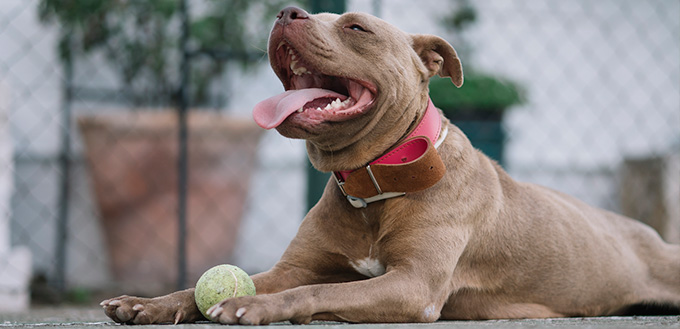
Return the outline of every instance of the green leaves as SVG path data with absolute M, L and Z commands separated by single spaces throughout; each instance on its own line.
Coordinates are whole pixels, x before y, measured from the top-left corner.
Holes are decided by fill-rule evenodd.
M 154 86 L 155 92 L 170 96 L 178 83 L 179 60 L 182 56 L 179 41 L 181 33 L 180 0 L 41 0 L 38 7 L 38 16 L 45 25 L 56 25 L 60 27 L 59 51 L 62 62 L 66 63 L 69 59 L 90 56 L 97 52 L 103 53 L 120 78 L 123 86 L 130 87 L 143 81 L 145 86 Z M 249 53 L 260 52 L 265 49 L 269 29 L 277 11 L 288 2 L 281 0 L 206 0 L 188 2 L 196 5 L 190 15 L 190 43 L 192 51 L 209 50 L 229 55 L 245 65 L 249 64 Z M 213 61 L 192 66 L 193 103 L 205 103 L 209 97 L 208 92 L 211 82 L 223 74 L 225 66 L 223 62 Z M 253 26 L 267 28 L 253 31 Z
M 445 112 L 468 112 L 472 111 L 481 112 L 491 115 L 491 114 L 501 112 L 513 105 L 517 105 L 524 102 L 524 90 L 516 84 L 507 80 L 489 75 L 473 72 L 465 75 L 464 80 L 464 85 L 460 88 L 456 88 L 448 78 L 441 78 L 435 77 L 430 80 L 430 96 L 434 104 Z

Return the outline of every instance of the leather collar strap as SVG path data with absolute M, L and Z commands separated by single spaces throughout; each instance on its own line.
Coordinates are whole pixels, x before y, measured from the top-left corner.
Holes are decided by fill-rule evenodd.
M 430 99 L 423 117 L 414 130 L 401 142 L 365 167 L 350 171 L 337 171 L 332 174 L 340 189 L 354 207 L 359 208 L 366 207 L 368 203 L 404 195 L 408 192 L 414 192 L 426 189 L 434 185 L 444 176 L 446 169 L 434 145 L 438 140 L 440 135 L 442 122 L 438 111 Z

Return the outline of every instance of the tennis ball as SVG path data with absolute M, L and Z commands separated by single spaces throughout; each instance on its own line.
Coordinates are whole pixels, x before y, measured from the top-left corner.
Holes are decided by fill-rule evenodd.
M 205 318 L 209 319 L 206 313 L 209 308 L 227 298 L 242 296 L 254 296 L 256 293 L 255 285 L 246 272 L 236 266 L 226 265 L 218 265 L 207 270 L 199 279 L 196 284 L 195 291 L 195 300 L 198 308 Z

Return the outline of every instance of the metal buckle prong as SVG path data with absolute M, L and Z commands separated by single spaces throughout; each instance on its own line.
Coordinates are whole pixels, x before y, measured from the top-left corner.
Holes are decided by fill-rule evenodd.
M 367 164 L 366 169 L 373 184 L 378 194 L 379 195 L 383 194 L 381 189 L 377 181 L 372 172 L 370 165 L 368 165 Z
M 346 198 L 353 207 L 358 208 L 366 208 L 368 204 L 374 202 L 397 197 L 403 196 L 407 193 L 403 192 L 389 192 L 383 193 L 371 169 L 369 164 L 366 168 L 370 178 L 375 187 L 378 194 L 374 196 L 366 198 L 360 198 L 349 195 L 346 192 L 343 185 L 345 184 L 342 177 L 335 171 L 332 175 L 341 191 Z

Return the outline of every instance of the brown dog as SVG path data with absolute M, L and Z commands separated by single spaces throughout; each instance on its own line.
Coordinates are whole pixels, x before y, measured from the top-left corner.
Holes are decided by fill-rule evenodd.
M 661 304 L 680 307 L 680 246 L 665 244 L 652 229 L 636 221 L 589 206 L 566 195 L 542 187 L 513 181 L 498 165 L 473 148 L 463 133 L 434 110 L 428 100 L 428 79 L 436 74 L 449 77 L 459 87 L 463 80 L 461 65 L 451 45 L 436 36 L 407 34 L 372 16 L 358 13 L 310 15 L 292 6 L 280 12 L 269 41 L 269 61 L 288 92 L 259 103 L 253 112 L 257 123 L 266 128 L 276 128 L 283 136 L 306 139 L 308 155 L 316 169 L 336 172 L 318 204 L 309 212 L 279 263 L 267 272 L 253 276 L 258 296 L 227 299 L 208 310 L 213 319 L 223 323 L 260 324 L 289 320 L 297 324 L 323 319 L 357 322 L 429 322 L 442 319 L 536 318 L 619 314 L 636 304 Z M 132 323 L 188 322 L 201 319 L 191 289 L 152 299 L 122 296 L 102 302 L 108 316 L 117 322 Z

